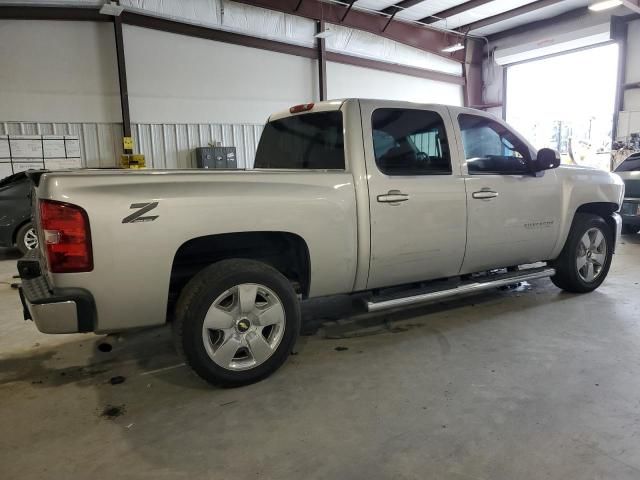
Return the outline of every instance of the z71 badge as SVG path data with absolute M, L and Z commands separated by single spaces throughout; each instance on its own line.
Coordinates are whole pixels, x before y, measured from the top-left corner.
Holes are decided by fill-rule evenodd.
M 144 216 L 145 214 L 154 209 L 158 206 L 159 202 L 152 202 L 148 203 L 134 203 L 130 205 L 130 209 L 139 209 L 134 213 L 126 217 L 122 220 L 122 224 L 123 223 L 150 222 L 155 220 L 159 217 L 158 215 Z

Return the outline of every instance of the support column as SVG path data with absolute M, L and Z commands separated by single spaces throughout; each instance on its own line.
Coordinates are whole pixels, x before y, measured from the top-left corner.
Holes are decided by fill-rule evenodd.
M 464 94 L 464 106 L 469 107 L 474 107 L 478 108 L 484 104 L 483 97 L 483 80 L 482 76 L 483 42 L 480 40 L 468 38 L 465 41 L 465 60 L 463 66 L 463 70 L 465 79 Z
M 316 42 L 318 57 L 318 77 L 319 97 L 320 101 L 327 100 L 327 89 L 326 66 L 326 59 L 325 38 L 316 38 Z M 320 33 L 324 31 L 325 27 L 325 23 L 324 20 L 316 21 L 316 33 Z
M 620 111 L 624 110 L 624 104 L 625 90 L 624 86 L 626 81 L 626 67 L 628 24 L 625 18 L 614 16 L 611 20 L 611 36 L 612 40 L 616 41 L 618 45 L 618 65 L 614 113 L 612 131 L 612 142 L 616 140 L 618 131 L 619 115 Z
M 124 139 L 131 138 L 131 127 L 129 105 L 125 58 L 124 46 L 122 28 L 122 21 L 120 16 L 114 16 L 114 27 L 116 48 L 121 106 L 123 129 L 123 135 Z M 132 148 L 124 147 L 124 154 L 133 154 Z

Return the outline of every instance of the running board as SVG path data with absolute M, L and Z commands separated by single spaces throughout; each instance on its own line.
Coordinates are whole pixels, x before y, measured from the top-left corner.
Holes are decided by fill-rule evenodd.
M 461 283 L 458 287 L 414 295 L 411 296 L 373 299 L 366 302 L 366 307 L 369 312 L 375 312 L 393 308 L 398 308 L 444 300 L 454 297 L 471 294 L 494 288 L 510 285 L 521 282 L 554 276 L 556 272 L 554 268 L 542 267 L 492 276 L 480 281 L 473 281 L 466 283 Z

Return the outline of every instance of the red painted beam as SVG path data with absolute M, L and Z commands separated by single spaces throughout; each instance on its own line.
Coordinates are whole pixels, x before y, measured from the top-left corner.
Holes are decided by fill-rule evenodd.
M 233 0 L 239 3 L 295 15 L 314 20 L 323 20 L 328 23 L 339 25 L 368 32 L 447 58 L 462 62 L 464 58 L 464 52 L 446 53 L 441 50 L 456 42 L 456 34 L 447 33 L 434 28 L 401 21 L 394 21 L 384 30 L 389 17 L 353 9 L 342 23 L 341 20 L 347 8 L 346 6 L 314 0 L 304 0 L 296 11 L 298 0 Z

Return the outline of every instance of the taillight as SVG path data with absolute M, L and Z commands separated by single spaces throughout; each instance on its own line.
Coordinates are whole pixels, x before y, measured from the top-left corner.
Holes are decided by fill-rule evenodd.
M 93 263 L 89 222 L 86 212 L 80 207 L 62 202 L 47 200 L 40 200 L 40 221 L 42 229 L 44 247 L 46 252 L 49 271 L 56 273 L 87 272 L 93 270 Z

